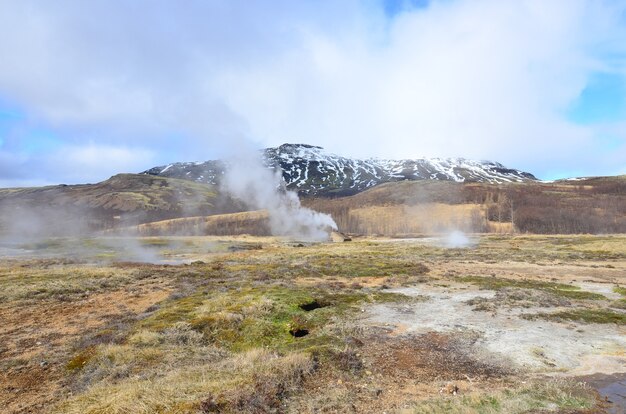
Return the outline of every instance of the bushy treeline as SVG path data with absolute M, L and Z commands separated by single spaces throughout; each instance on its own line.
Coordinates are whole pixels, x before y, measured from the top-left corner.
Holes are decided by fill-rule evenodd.
M 168 220 L 142 224 L 137 226 L 119 229 L 122 234 L 127 234 L 143 236 L 184 235 L 216 235 L 218 236 L 247 234 L 257 236 L 266 236 L 271 235 L 271 232 L 267 213 L 260 211 L 249 212 L 197 217 L 191 217 Z
M 514 232 L 548 234 L 564 234 L 587 233 L 593 234 L 626 233 L 626 176 L 551 183 L 516 183 L 497 185 L 477 183 L 423 182 L 406 182 L 385 184 L 355 196 L 332 199 L 317 198 L 305 200 L 305 204 L 315 210 L 331 214 L 341 230 L 351 233 L 388 235 L 445 231 L 451 229 L 480 232 Z

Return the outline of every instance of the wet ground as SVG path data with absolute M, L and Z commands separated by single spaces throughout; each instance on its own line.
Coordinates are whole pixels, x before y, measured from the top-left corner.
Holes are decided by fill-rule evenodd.
M 610 414 L 622 414 L 626 413 L 626 373 L 609 375 L 603 374 L 596 374 L 592 376 L 582 377 L 581 380 L 585 381 L 594 388 L 597 389 L 603 399 L 608 403 L 607 412 Z

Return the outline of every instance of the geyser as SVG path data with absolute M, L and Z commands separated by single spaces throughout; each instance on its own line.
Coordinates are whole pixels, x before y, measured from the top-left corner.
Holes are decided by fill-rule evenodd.
M 320 213 L 302 206 L 297 194 L 293 191 L 287 190 L 279 166 L 273 170 L 265 167 L 257 154 L 241 154 L 234 158 L 229 160 L 221 183 L 222 188 L 233 196 L 245 202 L 251 208 L 268 210 L 270 228 L 272 235 L 286 236 L 298 239 L 316 241 L 328 240 L 330 232 L 337 229 L 337 225 L 330 215 Z

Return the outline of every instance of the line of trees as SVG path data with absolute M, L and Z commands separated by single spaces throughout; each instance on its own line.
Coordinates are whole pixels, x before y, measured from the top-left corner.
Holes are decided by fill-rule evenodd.
M 331 199 L 318 198 L 305 200 L 306 206 L 332 215 L 341 230 L 352 233 L 369 234 L 392 234 L 431 232 L 445 229 L 456 225 L 460 230 L 481 232 L 499 231 L 546 234 L 563 234 L 586 233 L 596 234 L 615 233 L 626 233 L 626 179 L 617 178 L 593 179 L 580 183 L 548 183 L 494 185 L 477 183 L 465 184 L 450 183 L 426 186 L 418 183 L 413 188 L 404 184 L 400 193 L 388 188 L 380 189 L 378 199 L 371 194 L 365 193 L 350 197 Z M 430 218 L 426 214 L 415 214 L 417 206 L 440 205 L 439 211 L 433 211 Z M 454 210 L 448 210 L 445 205 L 464 205 L 465 216 L 455 221 Z M 449 196 L 444 205 L 440 196 L 444 192 L 455 196 Z M 419 194 L 413 196 L 407 191 L 412 189 Z M 428 194 L 430 188 L 435 189 L 438 193 Z M 451 216 L 449 220 L 441 217 L 447 215 Z

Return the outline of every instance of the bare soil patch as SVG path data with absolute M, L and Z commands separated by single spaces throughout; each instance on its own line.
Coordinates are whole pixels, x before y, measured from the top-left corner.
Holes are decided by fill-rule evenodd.
M 25 301 L 18 303 L 3 304 L 0 308 L 0 343 L 4 345 L 0 351 L 0 404 L 7 413 L 21 413 L 42 412 L 54 401 L 60 397 L 66 381 L 67 374 L 65 366 L 71 345 L 89 333 L 97 330 L 116 318 L 130 316 L 143 312 L 152 305 L 161 301 L 169 295 L 170 289 L 160 283 L 150 283 L 133 288 L 91 295 L 87 298 L 72 302 L 44 301 Z

